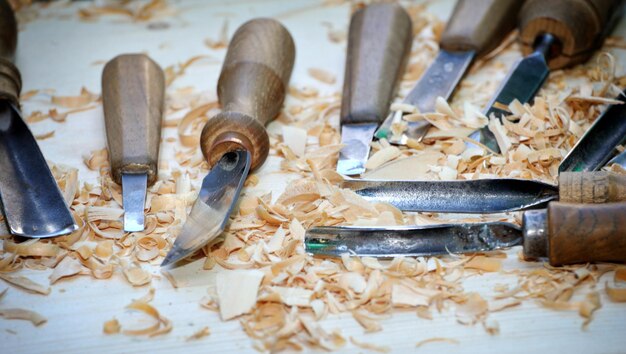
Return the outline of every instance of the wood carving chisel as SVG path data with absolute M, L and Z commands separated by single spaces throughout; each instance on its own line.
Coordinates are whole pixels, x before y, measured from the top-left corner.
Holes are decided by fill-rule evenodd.
M 329 256 L 340 256 L 344 254 L 359 256 L 382 257 L 409 256 L 427 256 L 448 254 L 485 252 L 522 245 L 525 258 L 547 258 L 551 265 L 556 266 L 579 263 L 602 262 L 626 263 L 626 203 L 590 204 L 573 204 L 553 202 L 548 205 L 547 209 L 527 211 L 523 214 L 522 227 L 504 222 L 450 224 L 421 227 L 412 226 L 383 227 L 316 227 L 306 231 L 305 244 L 306 251 L 314 255 Z
M 626 201 L 626 175 L 603 171 L 595 172 L 564 172 L 560 174 L 558 186 L 533 180 L 503 178 L 491 179 L 445 181 L 396 181 L 374 180 L 345 180 L 342 186 L 351 189 L 369 201 L 389 203 L 403 211 L 469 213 L 494 213 L 515 211 L 545 207 L 549 202 L 557 200 L 570 203 L 600 203 Z
M 283 102 L 294 63 L 295 49 L 293 40 L 289 32 L 277 21 L 270 19 L 254 19 L 242 25 L 235 33 L 230 43 L 218 82 L 217 91 L 223 111 L 209 120 L 203 129 L 200 140 L 201 149 L 211 169 L 203 181 L 199 195 L 176 241 L 164 260 L 162 266 L 171 264 L 190 255 L 221 234 L 235 205 L 249 171 L 261 166 L 267 158 L 269 151 L 269 138 L 264 126 L 278 115 Z
M 156 182 L 158 175 L 158 160 L 161 131 L 161 125 L 165 99 L 165 84 L 164 73 L 158 64 L 144 54 L 126 54 L 115 57 L 105 65 L 102 77 L 102 90 L 104 114 L 112 177 L 114 181 L 122 186 L 124 214 L 124 232 L 135 232 L 144 230 L 144 210 L 147 188 Z
M 350 23 L 343 92 L 340 115 L 341 127 L 341 141 L 345 146 L 341 149 L 336 171 L 344 175 L 358 175 L 365 171 L 365 163 L 369 155 L 371 141 L 378 126 L 387 114 L 396 85 L 405 65 L 412 41 L 412 26 L 410 17 L 400 5 L 389 3 L 377 3 L 358 10 L 352 16 Z
M 505 109 L 515 98 L 522 103 L 530 102 L 548 77 L 550 69 L 558 69 L 580 63 L 586 60 L 592 55 L 593 51 L 601 46 L 605 37 L 612 29 L 622 14 L 623 0 L 527 0 L 521 9 L 519 27 L 522 49 L 526 57 L 519 61 L 511 70 L 486 110 L 486 114 L 489 118 L 493 112 L 498 120 L 507 113 Z M 486 126 L 472 133 L 470 137 L 498 153 L 500 149 L 492 132 Z
M 14 14 L 9 4 L 4 0 L 0 0 L 0 198 L 4 215 L 10 231 L 12 235 L 36 238 L 45 238 L 67 234 L 77 229 L 74 219 L 34 137 L 21 116 L 18 101 L 21 89 L 21 76 L 16 66 L 12 63 L 17 43 L 17 25 Z
M 479 58 L 496 48 L 515 26 L 517 15 L 523 1 L 517 0 L 458 0 L 454 8 L 451 16 L 441 37 L 439 51 L 435 59 L 403 102 L 415 106 L 423 113 L 434 112 L 437 97 L 450 98 L 458 84 L 475 58 Z M 407 122 L 407 129 L 403 134 L 398 136 L 391 134 L 392 123 L 402 121 L 403 111 L 392 111 L 375 134 L 377 138 L 387 138 L 391 143 L 405 145 L 409 139 L 421 140 L 431 126 L 427 121 Z

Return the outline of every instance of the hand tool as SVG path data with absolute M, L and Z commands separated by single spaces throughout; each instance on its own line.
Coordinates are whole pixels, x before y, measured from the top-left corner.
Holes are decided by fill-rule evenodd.
M 519 0 L 458 0 L 439 42 L 440 49 L 435 59 L 403 102 L 415 106 L 423 113 L 434 112 L 437 97 L 449 99 L 460 81 L 475 58 L 479 58 L 495 49 L 509 32 L 514 28 L 518 11 L 524 2 Z M 402 121 L 403 111 L 392 111 L 378 130 L 375 136 L 380 139 L 387 138 L 391 143 L 405 145 L 409 138 L 420 141 L 431 126 L 427 121 L 407 122 L 407 130 L 400 136 L 391 135 L 391 124 Z
M 623 151 L 610 160 L 607 164 L 608 165 L 616 164 L 621 166 L 622 168 L 626 170 L 626 151 Z
M 353 190 L 367 200 L 375 202 L 386 202 L 404 211 L 470 213 L 491 213 L 515 211 L 545 207 L 549 202 L 557 200 L 570 203 L 600 203 L 626 201 L 626 176 L 610 172 L 599 171 L 595 172 L 564 172 L 560 174 L 558 187 L 550 184 L 531 180 L 506 178 L 450 181 L 396 181 L 374 180 L 345 180 L 342 186 Z
M 135 232 L 144 230 L 144 210 L 147 187 L 155 183 L 158 175 L 158 159 L 162 119 L 165 97 L 165 84 L 164 73 L 157 63 L 144 54 L 126 54 L 115 57 L 105 65 L 102 78 L 102 87 L 103 105 L 112 177 L 115 182 L 122 185 L 124 216 L 124 231 Z
M 503 109 L 516 99 L 523 103 L 529 102 L 541 87 L 551 69 L 558 69 L 580 63 L 588 59 L 601 44 L 606 36 L 612 29 L 622 13 L 623 0 L 527 0 L 521 9 L 520 18 L 520 36 L 523 52 L 526 56 L 515 65 L 499 89 L 486 112 L 489 118 L 493 112 L 498 120 L 506 113 Z M 488 147 L 495 152 L 501 152 L 493 134 L 486 126 L 473 133 L 470 137 Z
M 404 256 L 428 256 L 455 253 L 467 253 L 484 252 L 521 245 L 526 258 L 548 258 L 550 264 L 556 266 L 579 263 L 598 262 L 626 262 L 626 203 L 592 204 L 572 204 L 553 202 L 548 205 L 547 209 L 527 211 L 523 214 L 522 227 L 504 222 L 450 224 L 421 227 L 317 227 L 307 230 L 305 238 L 306 251 L 315 255 L 330 256 L 338 256 L 345 254 L 360 256 L 387 257 Z
M 412 26 L 410 17 L 403 8 L 396 4 L 388 3 L 376 3 L 356 11 L 352 16 L 350 24 L 342 101 L 340 114 L 341 128 L 341 142 L 345 145 L 341 151 L 337 165 L 337 172 L 346 175 L 357 175 L 365 171 L 364 164 L 368 157 L 373 136 L 378 125 L 387 114 L 394 90 L 405 65 L 412 38 Z
M 278 115 L 283 102 L 294 63 L 295 49 L 291 34 L 278 22 L 271 19 L 254 19 L 242 25 L 235 33 L 230 43 L 218 82 L 217 91 L 223 112 L 210 119 L 203 129 L 200 140 L 201 149 L 211 169 L 203 181 L 199 195 L 183 228 L 162 264 L 164 266 L 175 262 L 191 254 L 221 234 L 236 203 L 241 189 L 249 171 L 261 166 L 267 157 L 269 150 L 269 137 L 263 126 Z
M 611 158 L 616 146 L 620 145 L 626 138 L 626 104 L 615 104 L 610 106 L 600 115 L 563 160 L 559 166 L 559 171 L 594 171 L 599 169 L 605 165 Z M 626 99 L 623 95 L 619 95 L 616 99 L 626 103 Z M 613 163 L 620 160 L 619 158 L 610 162 Z
M 5 0 L 0 0 L 0 199 L 9 230 L 13 235 L 36 238 L 45 238 L 67 234 L 78 229 L 59 188 L 32 134 L 22 118 L 18 106 L 18 101 L 22 83 L 19 71 L 12 63 L 17 43 L 17 24 L 12 9 Z

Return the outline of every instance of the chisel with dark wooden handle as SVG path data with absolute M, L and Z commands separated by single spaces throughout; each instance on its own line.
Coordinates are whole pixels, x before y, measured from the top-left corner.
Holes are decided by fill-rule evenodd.
M 410 50 L 412 35 L 412 26 L 410 17 L 401 6 L 391 3 L 375 3 L 357 11 L 351 16 L 340 118 L 341 124 L 341 142 L 345 145 L 341 151 L 337 165 L 337 172 L 346 175 L 357 175 L 366 171 L 364 166 L 369 154 L 371 142 L 375 131 L 387 114 L 393 94 L 406 62 L 406 58 Z
M 102 90 L 104 114 L 112 177 L 114 181 L 122 186 L 124 214 L 124 231 L 135 232 L 144 230 L 144 210 L 147 187 L 155 183 L 158 175 L 158 161 L 162 119 L 165 99 L 165 86 L 164 73 L 157 63 L 144 54 L 126 54 L 115 57 L 105 65 L 102 77 Z
M 199 195 L 184 225 L 173 246 L 162 263 L 163 267 L 188 256 L 221 234 L 237 201 L 240 192 L 249 171 L 261 166 L 268 156 L 269 150 L 269 138 L 264 126 L 276 117 L 280 111 L 288 86 L 295 58 L 295 46 L 290 33 L 277 21 L 270 19 L 254 19 L 242 25 L 235 33 L 230 43 L 218 82 L 218 97 L 223 111 L 209 120 L 202 131 L 200 143 L 203 154 L 207 160 L 211 169 L 203 181 Z

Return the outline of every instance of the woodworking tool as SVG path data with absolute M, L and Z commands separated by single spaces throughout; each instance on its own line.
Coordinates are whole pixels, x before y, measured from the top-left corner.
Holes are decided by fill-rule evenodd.
M 515 224 L 500 222 L 445 224 L 424 227 L 408 226 L 384 227 L 317 227 L 307 230 L 305 238 L 305 250 L 313 255 L 330 256 L 340 256 L 344 254 L 359 256 L 384 257 L 407 256 L 427 256 L 447 254 L 485 252 L 522 245 L 525 258 L 548 258 L 550 264 L 556 266 L 579 263 L 600 262 L 626 262 L 626 203 L 590 204 L 572 204 L 553 202 L 544 209 L 524 212 L 521 228 Z
M 434 112 L 436 99 L 440 96 L 448 101 L 458 84 L 475 58 L 483 57 L 497 47 L 515 26 L 517 14 L 524 1 L 514 0 L 458 0 L 454 8 L 451 16 L 441 37 L 439 51 L 434 61 L 428 68 L 403 102 L 415 106 L 423 113 Z M 376 133 L 377 138 L 387 138 L 391 143 L 405 145 L 409 139 L 421 140 L 431 126 L 427 121 L 407 122 L 407 129 L 403 134 L 398 136 L 391 134 L 391 127 L 393 123 L 400 122 L 404 113 L 400 111 L 392 111 Z
M 14 14 L 9 4 L 4 0 L 0 0 L 0 198 L 5 219 L 12 235 L 36 238 L 45 238 L 67 234 L 77 229 L 74 219 L 34 137 L 21 116 L 18 102 L 22 84 L 20 73 L 16 66 L 12 63 L 17 44 L 17 25 Z
M 283 102 L 294 63 L 295 49 L 293 40 L 290 34 L 279 22 L 269 19 L 254 19 L 242 25 L 235 33 L 230 43 L 218 82 L 217 92 L 223 112 L 210 119 L 203 129 L 200 140 L 201 149 L 211 168 L 204 180 L 198 197 L 185 223 L 172 248 L 161 265 L 168 265 L 188 256 L 221 234 L 237 201 L 240 192 L 249 171 L 261 166 L 268 156 L 269 148 L 269 138 L 264 126 L 278 115 Z
M 505 108 L 515 99 L 523 103 L 531 101 L 546 79 L 551 69 L 558 69 L 580 63 L 588 59 L 601 44 L 622 14 L 623 0 L 528 0 L 523 5 L 520 15 L 520 37 L 523 51 L 527 56 L 516 63 L 490 103 L 486 112 L 488 117 L 493 113 L 498 120 L 506 113 Z M 496 153 L 501 152 L 492 132 L 486 126 L 469 135 L 472 139 L 478 141 Z
M 466 213 L 491 213 L 515 211 L 545 207 L 549 202 L 557 200 L 572 203 L 600 203 L 626 201 L 626 176 L 610 172 L 599 171 L 595 172 L 564 172 L 559 174 L 559 186 L 532 180 L 503 178 L 491 179 L 444 181 L 397 181 L 375 180 L 344 180 L 342 187 L 351 189 L 369 201 L 389 203 L 404 211 Z
M 114 181 L 122 186 L 124 214 L 124 232 L 135 232 L 144 230 L 144 211 L 147 187 L 155 183 L 158 176 L 158 160 L 162 120 L 165 98 L 165 82 L 164 73 L 157 63 L 144 54 L 125 54 L 116 57 L 107 63 L 103 69 L 102 82 L 103 105 L 112 177 Z
M 382 119 L 387 115 L 395 87 L 406 63 L 406 58 L 410 50 L 412 38 L 412 26 L 410 17 L 401 6 L 391 3 L 376 3 L 357 11 L 352 15 L 349 31 L 348 44 L 340 118 L 341 124 L 341 141 L 345 146 L 341 149 L 336 171 L 344 175 L 358 175 L 365 171 L 364 164 L 368 157 L 374 133 Z

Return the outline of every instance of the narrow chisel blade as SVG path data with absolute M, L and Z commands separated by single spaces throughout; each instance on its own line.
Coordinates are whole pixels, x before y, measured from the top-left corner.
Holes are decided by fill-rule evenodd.
M 403 102 L 418 107 L 419 111 L 423 113 L 434 112 L 437 97 L 442 97 L 448 101 L 475 56 L 475 51 L 459 52 L 449 52 L 441 49 L 438 53 L 434 61 L 429 67 Z M 392 124 L 402 119 L 402 113 L 392 111 L 381 126 L 376 132 L 375 136 L 380 139 L 387 138 L 391 143 L 405 145 L 409 138 L 421 140 L 428 130 L 430 125 L 427 121 L 408 122 L 408 127 L 402 136 L 398 137 L 391 135 L 391 128 Z
M 6 220 L 12 235 L 35 238 L 45 238 L 58 236 L 70 233 L 77 229 L 76 225 L 62 194 L 33 136 L 21 117 L 18 110 L 6 100 L 0 100 L 0 196 Z
M 124 214 L 124 231 L 129 232 L 136 232 L 144 230 L 144 211 L 146 196 L 147 182 L 148 178 L 147 174 L 132 174 L 122 173 L 122 191 Z
M 250 152 L 241 150 L 225 154 L 204 178 L 199 195 L 185 223 L 172 248 L 160 266 L 165 266 L 176 262 L 190 255 L 221 234 L 224 229 L 242 188 L 249 171 L 251 162 Z
M 424 227 L 387 227 L 383 228 L 345 227 L 318 227 L 310 229 L 306 232 L 305 243 L 306 252 L 316 255 L 339 256 L 346 254 L 361 256 L 383 257 L 406 256 L 427 256 L 454 253 L 462 253 L 483 252 L 520 245 L 522 241 L 522 233 L 520 228 L 512 224 L 499 222 L 486 223 L 447 224 Z
M 369 201 L 389 203 L 404 211 L 463 213 L 490 213 L 514 211 L 545 207 L 548 202 L 558 199 L 558 188 L 553 185 L 537 181 L 518 179 L 488 179 L 460 181 L 411 181 L 359 180 L 355 179 L 343 181 L 343 187 L 351 189 Z
M 368 158 L 370 150 L 370 144 L 377 126 L 376 124 L 364 124 L 346 124 L 341 127 L 341 143 L 345 145 L 340 152 L 339 159 L 337 165 L 337 172 L 346 176 L 362 174 L 365 170 L 365 163 Z

